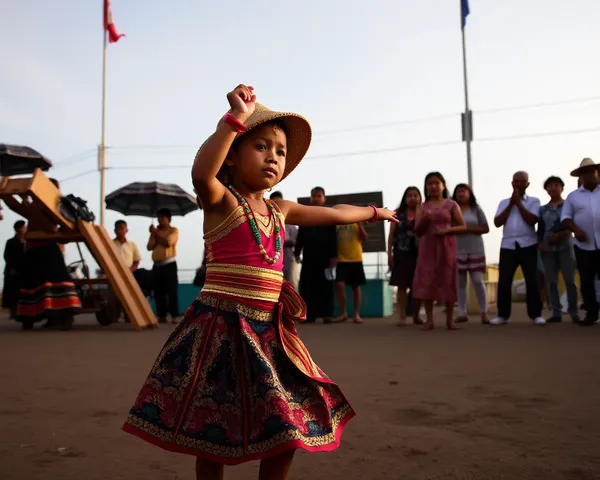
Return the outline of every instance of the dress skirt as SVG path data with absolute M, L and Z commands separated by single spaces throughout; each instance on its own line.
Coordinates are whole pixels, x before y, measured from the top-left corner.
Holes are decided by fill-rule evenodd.
M 305 315 L 305 307 L 297 293 L 285 281 L 279 304 L 271 311 L 253 307 L 249 302 L 217 297 L 202 292 L 193 303 L 162 349 L 122 429 L 166 450 L 197 456 L 213 462 L 230 465 L 271 457 L 288 450 L 300 448 L 310 451 L 331 451 L 339 446 L 343 428 L 355 413 L 339 388 L 316 365 L 297 336 L 295 321 Z
M 66 266 L 63 255 L 58 244 L 52 243 L 33 247 L 27 247 L 23 259 L 20 288 L 17 310 L 17 320 L 25 320 L 31 322 L 47 319 L 57 319 L 72 316 L 81 311 L 81 303 L 74 284 Z

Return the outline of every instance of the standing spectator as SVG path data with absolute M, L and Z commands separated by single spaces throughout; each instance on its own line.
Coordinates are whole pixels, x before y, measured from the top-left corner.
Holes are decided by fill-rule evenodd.
M 288 281 L 293 285 L 295 289 L 298 289 L 298 264 L 295 259 L 294 250 L 298 234 L 298 227 L 285 223 L 285 239 L 283 253 L 283 263 L 284 261 L 283 271 L 284 279 Z M 279 190 L 270 195 L 270 200 L 283 200 L 283 195 Z
M 148 251 L 152 251 L 153 268 L 152 272 L 157 313 L 159 323 L 166 323 L 167 313 L 171 316 L 173 323 L 177 323 L 180 317 L 178 305 L 178 277 L 176 257 L 176 245 L 178 241 L 178 229 L 170 225 L 171 213 L 169 209 L 165 208 L 157 211 L 158 227 L 151 225 L 149 229 L 150 235 L 147 246 Z
M 363 249 L 362 244 L 367 240 L 367 234 L 361 222 L 347 225 L 340 225 L 336 227 L 337 241 L 337 252 L 336 285 L 337 296 L 340 309 L 340 316 L 335 320 L 340 323 L 348 319 L 345 289 L 346 284 L 351 287 L 353 293 L 353 297 L 354 313 L 353 311 L 354 323 L 358 324 L 363 323 L 360 315 L 361 299 L 361 287 L 366 281 L 363 264 Z
M 467 273 L 473 286 L 479 305 L 482 324 L 488 324 L 486 286 L 483 280 L 483 275 L 486 271 L 486 261 L 485 250 L 482 235 L 489 233 L 489 227 L 485 214 L 478 204 L 475 196 L 469 185 L 463 183 L 456 186 L 453 195 L 453 199 L 459 206 L 466 224 L 466 229 L 464 233 L 457 236 L 457 256 L 459 276 L 458 299 L 459 314 L 456 320 L 459 324 L 468 321 L 467 310 Z
M 424 301 L 427 318 L 424 328 L 428 330 L 434 329 L 433 312 L 433 302 L 444 302 L 446 306 L 446 325 L 448 329 L 453 330 L 457 328 L 454 323 L 453 313 L 457 295 L 457 282 L 458 276 L 456 242 L 454 235 L 465 230 L 465 226 L 461 211 L 457 204 L 449 198 L 446 181 L 440 172 L 431 172 L 425 178 L 425 201 L 416 213 L 416 233 L 420 236 L 419 253 L 413 286 L 415 300 Z M 417 303 L 415 310 L 419 310 Z
M 45 239 L 43 240 L 27 240 L 22 265 L 22 272 L 16 318 L 25 330 L 32 329 L 36 322 L 46 319 L 45 328 L 57 328 L 61 330 L 68 330 L 72 328 L 74 316 L 81 311 L 82 307 L 77 290 L 65 263 L 62 246 L 56 239 Z M 45 224 L 41 225 L 31 218 L 28 227 L 28 231 L 44 232 Z M 59 183 L 54 179 L 50 179 L 59 193 Z
M 307 322 L 314 323 L 317 318 L 322 318 L 325 323 L 331 323 L 334 302 L 333 283 L 326 275 L 326 271 L 335 265 L 337 260 L 336 226 L 321 226 L 319 227 L 299 227 L 295 250 L 295 256 L 298 263 L 302 262 L 300 277 L 300 293 L 306 304 L 307 312 Z M 317 206 L 324 206 L 326 202 L 325 191 L 322 187 L 314 187 L 311 192 L 311 204 Z
M 527 172 L 519 171 L 514 174 L 512 182 L 513 192 L 510 198 L 505 199 L 500 202 L 493 222 L 497 228 L 503 227 L 503 235 L 500 252 L 498 292 L 497 297 L 498 315 L 490 321 L 492 325 L 500 325 L 508 322 L 511 314 L 512 289 L 513 279 L 517 267 L 521 266 L 526 285 L 527 307 L 528 314 L 535 324 L 542 325 L 546 323 L 545 319 L 541 316 L 542 308 L 537 274 L 538 270 L 538 258 L 537 235 L 535 230 L 540 208 L 540 202 L 538 198 L 527 196 L 526 191 L 529 186 L 529 178 Z
M 134 272 L 138 269 L 141 258 L 139 249 L 136 243 L 127 239 L 128 228 L 127 223 L 123 220 L 119 220 L 115 222 L 115 229 L 114 227 L 115 236 L 113 242 L 126 266 L 133 272 Z
M 412 289 L 418 254 L 418 238 L 415 233 L 415 215 L 422 202 L 421 194 L 418 188 L 412 185 L 406 189 L 396 212 L 399 223 L 391 223 L 388 241 L 388 264 L 391 271 L 390 285 L 397 287 L 397 308 L 399 316 L 397 326 L 405 326 L 408 312 L 412 311 L 414 324 L 422 324 L 419 314 L 419 309 L 409 308 L 412 298 Z
M 2 308 L 10 310 L 10 319 L 14 319 L 16 315 L 16 310 L 19 297 L 20 281 L 22 273 L 22 264 L 25 253 L 25 236 L 27 229 L 26 221 L 18 220 L 13 226 L 15 233 L 14 237 L 7 240 L 4 252 L 5 267 L 4 272 L 4 285 L 2 293 Z
M 562 273 L 566 289 L 568 302 L 568 311 L 574 323 L 580 323 L 578 312 L 578 295 L 575 280 L 575 260 L 572 237 L 572 233 L 561 224 L 561 218 L 564 202 L 562 195 L 564 188 L 564 183 L 562 179 L 556 176 L 550 176 L 544 183 L 544 187 L 550 198 L 550 202 L 541 207 L 538 228 L 538 241 L 549 291 L 550 303 L 552 307 L 552 315 L 546 322 L 551 323 L 560 322 L 562 318 L 562 307 L 558 287 L 558 272 Z
M 152 285 L 151 273 L 147 270 L 138 268 L 141 260 L 140 252 L 136 243 L 127 239 L 128 228 L 127 223 L 123 220 L 116 221 L 114 230 L 115 236 L 113 243 L 125 265 L 130 269 L 145 296 L 149 296 L 152 290 Z M 124 318 L 126 322 L 130 321 L 125 311 L 123 310 Z
M 596 295 L 595 282 L 596 277 L 600 272 L 600 188 L 598 182 L 598 170 L 600 166 L 589 158 L 584 158 L 579 167 L 571 172 L 571 176 L 580 176 L 581 186 L 576 190 L 569 194 L 562 209 L 561 218 L 562 224 L 574 234 L 575 238 L 573 242 L 577 266 L 580 278 L 580 285 L 586 316 L 581 324 L 587 326 L 594 325 L 598 319 L 598 304 Z

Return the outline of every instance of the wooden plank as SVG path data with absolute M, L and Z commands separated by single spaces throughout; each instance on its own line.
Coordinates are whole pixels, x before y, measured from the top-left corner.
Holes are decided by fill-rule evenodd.
M 85 238 L 81 235 L 76 233 L 62 233 L 64 232 L 51 233 L 43 231 L 27 231 L 25 238 L 28 240 L 55 240 L 60 243 L 81 242 L 85 242 Z
M 60 213 L 60 205 L 61 193 L 50 180 L 40 169 L 35 169 L 33 177 L 19 178 L 4 177 L 0 183 L 0 197 L 7 205 L 12 210 L 30 220 L 35 219 L 36 223 L 43 225 L 46 230 L 51 231 L 58 225 L 62 231 L 75 233 L 75 224 Z M 20 197 L 22 201 L 17 201 L 16 196 Z
M 32 178 L 29 190 L 35 204 L 58 225 L 60 226 L 62 230 L 75 231 L 75 224 L 60 213 L 60 205 L 61 193 L 45 174 L 40 169 L 36 169 Z
M 77 226 L 79 231 L 85 238 L 89 249 L 109 280 L 113 291 L 122 305 L 131 321 L 132 325 L 138 330 L 144 327 L 157 325 L 157 320 L 130 270 L 123 262 L 105 228 L 79 220 Z

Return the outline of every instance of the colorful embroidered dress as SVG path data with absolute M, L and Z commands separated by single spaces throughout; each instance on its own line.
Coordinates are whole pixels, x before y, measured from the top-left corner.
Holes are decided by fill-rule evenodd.
M 297 292 L 282 278 L 283 254 L 273 265 L 267 262 L 256 243 L 251 224 L 240 204 L 221 225 L 205 235 L 208 264 L 204 287 L 162 349 L 123 427 L 125 431 L 168 450 L 198 456 L 211 461 L 230 465 L 270 457 L 291 449 L 300 448 L 311 451 L 329 451 L 338 447 L 344 426 L 355 414 L 341 391 L 314 362 L 297 335 L 295 321 L 305 319 L 305 306 Z M 275 220 L 280 224 L 280 243 L 284 243 L 284 217 L 275 206 L 273 216 L 254 215 L 268 257 L 274 258 L 276 249 Z

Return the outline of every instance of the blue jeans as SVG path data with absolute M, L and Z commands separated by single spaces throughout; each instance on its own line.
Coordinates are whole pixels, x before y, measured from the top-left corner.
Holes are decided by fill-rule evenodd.
M 561 317 L 562 313 L 562 309 L 558 287 L 558 277 L 559 269 L 562 274 L 566 288 L 568 303 L 568 313 L 573 317 L 578 315 L 578 297 L 577 288 L 575 282 L 575 257 L 573 249 L 570 247 L 560 251 L 551 251 L 542 253 L 542 257 L 546 277 L 549 287 L 550 300 L 552 305 L 553 313 L 553 317 Z

